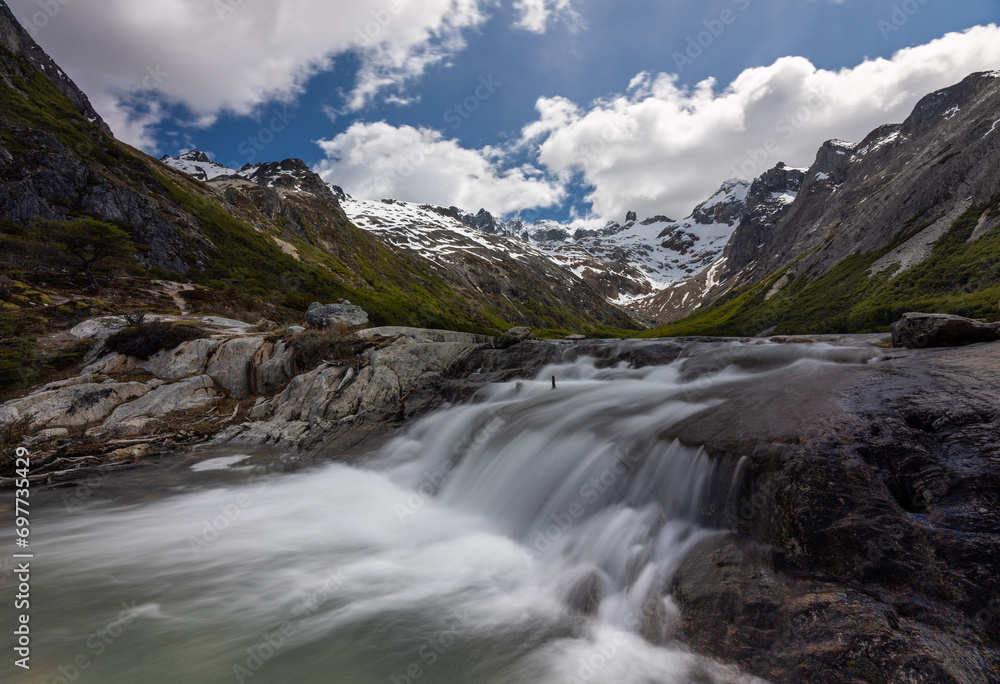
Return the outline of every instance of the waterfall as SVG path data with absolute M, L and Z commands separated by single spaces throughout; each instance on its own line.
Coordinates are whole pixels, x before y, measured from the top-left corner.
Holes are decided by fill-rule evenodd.
M 63 509 L 55 499 L 37 510 L 33 617 L 36 651 L 32 682 L 149 682 L 526 683 L 600 682 L 624 684 L 758 681 L 689 653 L 677 640 L 678 612 L 669 594 L 670 578 L 694 544 L 725 530 L 725 510 L 738 486 L 740 460 L 716 458 L 678 438 L 687 422 L 707 419 L 743 388 L 792 374 L 807 378 L 816 367 L 867 362 L 875 351 L 819 345 L 690 344 L 668 363 L 638 367 L 619 352 L 644 344 L 636 342 L 575 349 L 531 379 L 486 385 L 467 403 L 446 407 L 417 421 L 364 468 L 333 464 L 281 476 L 267 474 L 263 464 L 288 455 L 211 449 L 186 456 L 157 482 L 126 487 L 129 494 L 100 493 L 81 511 Z M 207 481 L 213 465 L 226 469 Z

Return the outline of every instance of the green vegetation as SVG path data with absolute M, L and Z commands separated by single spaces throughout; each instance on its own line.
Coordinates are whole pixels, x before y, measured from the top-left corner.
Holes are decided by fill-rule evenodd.
M 0 400 L 6 399 L 9 393 L 60 377 L 81 362 L 91 345 L 85 342 L 69 342 L 42 349 L 37 345 L 38 338 L 46 332 L 47 319 L 34 311 L 5 306 L 0 309 Z
M 706 335 L 733 336 L 754 336 L 769 330 L 779 334 L 884 332 L 906 312 L 948 313 L 997 321 L 1000 298 L 1000 230 L 995 229 L 973 242 L 968 241 L 984 213 L 991 221 L 1000 215 L 1000 194 L 989 203 L 971 208 L 957 220 L 935 246 L 932 257 L 897 276 L 894 268 L 870 277 L 869 272 L 873 263 L 931 224 L 913 227 L 919 216 L 888 246 L 875 252 L 847 257 L 828 272 L 812 280 L 805 274 L 794 279 L 769 300 L 767 295 L 788 270 L 777 272 L 762 282 L 733 291 L 712 305 L 694 313 L 683 320 L 641 333 L 642 337 Z
M 137 251 L 128 234 L 116 226 L 92 219 L 81 219 L 67 222 L 47 221 L 38 222 L 36 229 L 44 231 L 48 238 L 61 247 L 86 277 L 90 286 L 94 289 L 100 289 L 93 270 L 97 264 L 122 264 Z

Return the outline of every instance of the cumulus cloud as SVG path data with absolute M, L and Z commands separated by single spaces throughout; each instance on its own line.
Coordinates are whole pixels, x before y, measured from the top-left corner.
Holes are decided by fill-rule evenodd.
M 471 150 L 433 130 L 408 126 L 395 127 L 383 122 L 369 123 L 357 122 L 335 138 L 318 142 L 328 158 L 314 169 L 327 181 L 340 185 L 350 194 L 369 199 L 389 197 L 406 201 L 425 202 L 445 206 L 456 206 L 472 211 L 482 207 L 505 214 L 528 208 L 553 206 L 564 198 L 565 190 L 558 181 L 541 178 L 538 170 L 528 166 L 504 169 L 501 162 L 505 154 L 495 148 Z
M 561 17 L 572 21 L 578 21 L 580 17 L 573 6 L 577 0 L 516 0 L 513 5 L 519 19 L 515 22 L 515 27 L 535 33 L 544 34 L 551 20 Z
M 768 66 L 746 70 L 724 89 L 709 79 L 690 89 L 680 86 L 676 75 L 644 73 L 634 77 L 624 93 L 582 107 L 564 98 L 542 98 L 537 101 L 538 119 L 523 128 L 521 145 L 533 148 L 540 165 L 554 176 L 577 172 L 592 189 L 587 198 L 596 217 L 620 217 L 629 209 L 647 215 L 662 213 L 683 217 L 729 177 L 753 177 L 780 161 L 803 167 L 811 165 L 818 147 L 830 137 L 858 141 L 880 124 L 902 121 L 922 96 L 961 80 L 971 72 L 1000 68 L 1000 27 L 989 25 L 951 34 L 925 45 L 902 50 L 889 59 L 868 60 L 855 67 L 836 71 L 819 69 L 803 57 L 785 57 Z
M 330 68 L 334 56 L 355 50 L 362 59 L 357 83 L 346 102 L 347 111 L 357 111 L 382 92 L 395 90 L 464 47 L 463 32 L 486 21 L 483 8 L 490 0 L 362 0 L 332 3 L 327 0 L 162 0 L 138 3 L 131 0 L 96 0 L 53 4 L 57 9 L 43 27 L 33 26 L 29 18 L 39 11 L 37 0 L 7 0 L 14 14 L 31 27 L 36 39 L 91 97 L 114 130 L 129 143 L 150 145 L 149 128 L 162 117 L 149 111 L 148 101 L 180 103 L 189 108 L 198 124 L 209 124 L 222 112 L 247 115 L 269 99 L 294 99 L 312 75 Z M 144 97 L 145 104 L 137 110 L 129 94 L 142 87 L 151 69 L 167 75 Z

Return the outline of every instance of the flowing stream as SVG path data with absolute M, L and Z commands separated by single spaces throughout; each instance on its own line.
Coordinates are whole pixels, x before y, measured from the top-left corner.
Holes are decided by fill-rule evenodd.
M 670 437 L 683 422 L 710 415 L 742 388 L 790 376 L 807 380 L 818 367 L 863 363 L 878 355 L 874 349 L 740 344 L 691 345 L 671 364 L 638 368 L 585 356 L 544 368 L 535 379 L 484 386 L 470 403 L 446 407 L 414 423 L 363 468 L 334 464 L 279 475 L 269 471 L 292 455 L 207 449 L 183 456 L 182 464 L 132 484 L 98 483 L 58 493 L 32 511 L 32 669 L 15 681 L 126 684 L 253 682 L 511 684 L 582 682 L 625 684 L 757 682 L 688 652 L 676 639 L 679 615 L 669 593 L 670 578 L 693 545 L 722 530 L 741 464 L 717 460 Z M 7 628 L 0 642 L 8 654 L 12 645 Z M 4 574 L 5 597 L 13 579 Z

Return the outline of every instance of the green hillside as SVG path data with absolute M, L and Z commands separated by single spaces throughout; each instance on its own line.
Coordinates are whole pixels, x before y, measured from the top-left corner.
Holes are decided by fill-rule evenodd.
M 806 273 L 792 281 L 771 298 L 766 297 L 786 271 L 780 270 L 761 282 L 732 291 L 716 302 L 679 321 L 640 333 L 642 337 L 707 335 L 722 336 L 752 336 L 764 333 L 784 334 L 884 332 L 906 312 L 948 313 L 994 321 L 1000 319 L 1000 230 L 995 229 L 973 242 L 968 241 L 984 213 L 989 220 L 1000 216 L 1000 197 L 999 193 L 989 204 L 971 208 L 957 220 L 936 245 L 931 258 L 898 275 L 893 268 L 871 277 L 867 274 L 873 263 L 931 224 L 923 223 L 903 230 L 890 245 L 878 251 L 849 256 L 819 278 Z

